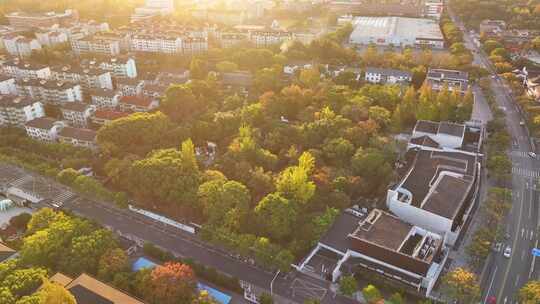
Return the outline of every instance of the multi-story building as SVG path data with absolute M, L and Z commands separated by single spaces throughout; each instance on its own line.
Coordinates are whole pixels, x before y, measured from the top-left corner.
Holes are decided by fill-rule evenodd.
M 479 28 L 480 33 L 483 33 L 487 35 L 493 36 L 497 36 L 503 33 L 506 29 L 506 22 L 502 20 L 493 20 L 488 19 L 484 20 L 480 23 Z
M 296 268 L 303 273 L 337 282 L 342 274 L 354 273 L 360 267 L 367 275 L 380 276 L 401 283 L 403 287 L 408 288 L 426 296 L 430 294 L 438 279 L 446 263 L 449 251 L 444 245 L 444 236 L 429 231 L 423 228 L 410 224 L 391 214 L 374 208 L 370 213 L 365 210 L 351 208 L 342 213 L 312 251 Z
M 444 9 L 444 0 L 424 0 L 424 10 L 423 14 L 425 17 L 432 18 L 438 20 L 440 20 L 441 17 Z
M 41 45 L 37 39 L 25 37 L 21 35 L 15 34 L 9 34 L 2 37 L 4 47 L 7 52 L 11 55 L 21 57 L 27 57 L 31 55 L 33 50 L 41 50 Z
M 217 40 L 222 48 L 228 48 L 236 46 L 241 43 L 246 42 L 250 40 L 250 35 L 248 31 L 230 30 L 225 30 L 223 31 L 219 31 L 216 35 Z
M 42 30 L 34 32 L 38 41 L 41 45 L 49 46 L 53 46 L 59 44 L 68 42 L 68 35 L 64 32 L 59 31 L 55 30 Z
M 131 15 L 131 22 L 135 22 L 143 20 L 147 20 L 157 16 L 171 14 L 174 10 L 174 0 L 146 0 L 144 6 L 136 8 L 134 14 Z
M 23 79 L 16 82 L 18 95 L 26 96 L 43 101 L 44 103 L 55 104 L 63 104 L 71 102 L 83 101 L 81 86 L 77 84 L 65 82 L 59 82 L 52 80 Z
M 51 67 L 52 73 L 52 79 L 59 81 L 66 81 L 81 84 L 82 88 L 86 90 L 93 89 L 104 89 L 113 90 L 113 84 L 110 72 L 97 68 L 86 68 L 76 65 L 62 65 L 60 66 L 55 66 Z
M 49 66 L 29 61 L 25 61 L 15 58 L 16 59 L 6 61 L 1 65 L 2 71 L 6 75 L 20 79 L 28 78 L 29 79 L 49 79 L 51 76 L 51 71 Z
M 371 67 L 367 67 L 365 73 L 365 81 L 372 83 L 381 84 L 379 83 L 386 84 L 409 83 L 412 81 L 412 73 L 405 71 L 393 69 L 375 68 Z
M 160 53 L 169 54 L 183 54 L 183 38 L 179 35 L 166 35 L 160 34 L 156 35 L 150 34 L 146 35 L 141 34 L 135 35 L 131 38 L 131 50 L 138 52 Z
M 137 71 L 135 59 L 131 57 L 125 56 L 120 56 L 104 60 L 99 60 L 95 59 L 91 60 L 83 60 L 80 64 L 86 68 L 98 67 L 104 70 L 111 72 L 112 77 L 119 78 L 137 78 Z
M 280 44 L 284 42 L 292 39 L 292 33 L 282 30 L 277 30 L 269 29 L 267 30 L 255 30 L 250 32 L 250 41 L 257 47 L 268 47 L 273 45 Z
M 66 24 L 72 22 L 76 22 L 79 18 L 77 10 L 68 9 L 61 13 L 50 12 L 42 13 L 16 12 L 9 13 L 4 16 L 8 19 L 8 21 L 11 26 L 24 29 L 29 28 L 50 27 L 56 24 Z
M 472 215 L 471 211 L 478 192 L 478 183 L 480 168 L 480 164 L 475 153 L 457 152 L 433 148 L 429 150 L 421 149 L 413 149 L 408 152 L 410 161 L 409 169 L 396 186 L 388 190 L 387 197 L 387 205 L 390 211 L 405 221 L 445 236 L 446 242 L 450 245 L 454 245 Z M 453 132 L 450 127 L 448 132 Z
M 529 69 L 531 70 L 524 69 L 524 83 L 527 90 L 527 94 L 536 100 L 540 100 L 540 70 Z
M 108 110 L 97 110 L 91 118 L 92 123 L 95 125 L 100 126 L 110 122 L 117 119 L 129 116 L 129 114 L 125 112 L 112 111 Z
M 92 130 L 88 129 L 76 128 L 65 126 L 58 134 L 58 139 L 60 143 L 68 144 L 73 146 L 85 148 L 92 150 L 97 150 L 96 137 L 96 132 Z
M 80 102 L 74 102 L 70 103 L 67 103 L 61 106 L 61 112 L 64 120 L 68 122 L 71 126 L 84 128 L 88 127 L 88 123 L 90 118 L 96 110 L 96 106 Z
M 445 85 L 451 91 L 457 91 L 463 94 L 468 90 L 469 82 L 469 74 L 466 72 L 454 70 L 438 69 L 433 69 L 429 68 L 426 78 L 426 82 L 433 90 L 438 91 L 442 89 Z
M 121 111 L 126 112 L 147 112 L 152 110 L 158 107 L 159 103 L 156 99 L 152 99 L 147 97 L 135 96 L 122 96 L 119 101 L 119 107 Z
M 182 53 L 184 54 L 191 55 L 195 54 L 206 53 L 208 50 L 208 40 L 207 38 L 199 37 L 184 37 L 182 40 Z
M 98 109 L 115 109 L 118 105 L 119 100 L 122 95 L 112 90 L 95 89 L 95 90 L 88 91 L 91 99 L 91 104 L 95 106 Z
M 71 46 L 73 51 L 76 55 L 87 54 L 98 54 L 110 56 L 115 56 L 119 55 L 121 50 L 120 41 L 111 39 L 104 39 L 93 36 L 89 36 L 81 39 L 71 39 Z
M 11 76 L 1 75 L 0 76 L 0 94 L 7 95 L 13 95 L 17 94 L 17 89 L 15 83 L 15 78 Z
M 65 126 L 64 122 L 54 120 L 54 119 L 46 117 L 40 117 L 27 122 L 25 125 L 26 132 L 28 136 L 36 140 L 47 142 L 51 143 L 56 141 L 59 133 Z
M 0 95 L 0 125 L 6 125 L 22 127 L 29 121 L 45 116 L 44 108 L 42 103 L 31 98 L 9 95 Z
M 116 87 L 119 92 L 124 96 L 131 96 L 140 95 L 144 86 L 144 81 L 134 78 L 120 78 L 115 81 Z

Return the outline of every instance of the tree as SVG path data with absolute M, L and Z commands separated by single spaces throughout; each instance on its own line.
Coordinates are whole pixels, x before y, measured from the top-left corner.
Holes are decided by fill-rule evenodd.
M 449 297 L 458 301 L 458 303 L 472 303 L 478 300 L 480 293 L 480 289 L 479 285 L 477 281 L 476 275 L 463 268 L 456 268 L 445 275 L 443 279 L 443 288 L 445 292 Z
M 329 163 L 333 164 L 339 167 L 342 167 L 348 164 L 352 155 L 354 154 L 355 150 L 354 145 L 349 141 L 343 138 L 335 138 L 325 143 L 323 147 L 323 151 L 326 158 L 328 159 Z
M 60 304 L 58 303 L 67 304 L 77 304 L 77 303 L 73 295 L 64 287 L 56 283 L 53 283 L 48 280 L 44 280 L 44 282 L 42 286 L 37 293 L 37 297 L 39 298 L 39 304 Z
M 60 212 L 56 212 L 49 208 L 43 208 L 33 214 L 32 217 L 28 223 L 27 228 L 28 228 L 27 233 L 30 235 L 40 230 L 48 228 L 52 223 L 65 219 L 64 214 Z
M 200 186 L 198 192 L 199 203 L 202 205 L 203 214 L 207 217 L 209 225 L 214 225 L 225 226 L 230 229 L 235 230 L 240 229 L 241 223 L 248 212 L 251 199 L 249 191 L 243 184 L 235 181 L 228 181 L 225 179 L 216 179 L 205 183 Z
M 385 108 L 378 106 L 373 106 L 369 108 L 369 118 L 373 120 L 378 123 L 382 128 L 386 127 L 389 123 L 391 119 L 391 115 L 390 111 Z
M 255 213 L 257 214 L 260 221 L 272 237 L 277 239 L 281 239 L 291 234 L 294 222 L 296 221 L 297 209 L 295 205 L 289 200 L 283 197 L 278 193 L 274 193 L 268 195 L 260 201 L 255 209 Z
M 365 298 L 368 302 L 368 303 L 372 304 L 376 303 L 382 299 L 382 296 L 380 292 L 375 286 L 370 284 L 363 288 L 362 292 Z
M 259 297 L 258 299 L 260 304 L 273 304 L 274 302 L 274 301 L 271 295 L 267 293 L 262 293 Z
M 98 266 L 98 270 L 97 274 L 99 279 L 109 282 L 113 280 L 116 274 L 129 270 L 129 262 L 128 257 L 124 251 L 120 248 L 114 248 L 110 249 L 101 256 L 99 260 Z
M 75 237 L 71 240 L 71 249 L 68 256 L 63 259 L 65 262 L 65 271 L 71 274 L 76 274 L 84 272 L 94 274 L 98 273 L 98 267 L 101 256 L 110 250 L 116 248 L 117 244 L 109 230 L 100 229 L 88 234 Z
M 281 87 L 281 69 L 275 68 L 265 68 L 257 71 L 254 80 L 254 84 L 258 91 L 262 93 L 270 91 L 277 92 Z
M 143 157 L 149 152 L 153 150 L 164 146 L 167 147 L 173 142 L 174 144 L 174 138 L 168 137 L 173 127 L 167 116 L 160 112 L 152 113 L 136 113 L 113 121 L 100 128 L 97 135 L 97 142 L 102 152 L 113 156 L 124 155 L 128 153 L 134 154 Z
M 163 265 L 155 267 L 151 272 L 146 283 L 149 292 L 145 296 L 151 303 L 160 304 L 190 303 L 195 296 L 196 284 L 195 274 L 191 268 L 187 265 L 179 263 L 174 263 L 170 262 Z
M 194 58 L 193 58 L 190 64 L 190 74 L 192 78 L 197 79 L 205 79 L 208 73 L 208 70 L 205 62 L 200 59 Z
M 141 160 L 135 161 L 130 169 L 129 176 L 129 185 L 135 195 L 145 200 L 157 200 L 172 205 L 176 204 L 180 205 L 196 201 L 196 195 L 200 180 L 200 173 L 196 159 L 193 144 L 191 140 L 187 140 L 182 143 L 181 151 L 174 149 L 157 150 L 153 152 L 146 158 Z
M 339 283 L 339 291 L 343 294 L 347 296 L 352 296 L 358 289 L 358 284 L 356 280 L 353 275 L 348 275 L 350 276 L 342 276 Z
M 201 290 L 197 298 L 197 299 L 194 300 L 192 304 L 218 304 L 218 302 L 212 298 L 206 290 L 203 290 L 202 292 Z
M 47 271 L 42 268 L 35 267 L 35 268 L 16 269 L 3 280 L 1 285 L 9 290 L 13 296 L 17 298 L 28 295 L 36 290 L 42 283 L 42 279 L 47 276 Z
M 61 183 L 69 186 L 73 185 L 73 184 L 75 180 L 80 174 L 78 171 L 72 168 L 68 168 L 59 172 L 56 178 Z
M 519 292 L 520 303 L 525 304 L 531 304 L 540 303 L 540 281 L 536 280 L 537 281 L 530 281 L 521 288 Z
M 18 215 L 12 217 L 9 221 L 9 225 L 19 230 L 27 231 L 27 226 L 32 217 L 32 215 L 28 213 L 25 212 Z
M 378 149 L 370 148 L 367 149 L 359 148 L 356 152 L 351 161 L 352 168 L 354 173 L 364 178 L 365 178 L 371 193 L 377 193 L 380 189 L 385 189 L 392 176 L 393 172 L 392 167 L 389 163 L 384 154 L 384 152 Z
M 317 68 L 313 68 L 309 69 L 302 69 L 300 73 L 299 79 L 301 83 L 305 86 L 309 88 L 313 88 L 319 83 L 321 78 L 320 73 Z
M 165 114 L 167 114 L 174 122 L 184 122 L 189 120 L 202 110 L 203 105 L 199 101 L 193 92 L 189 85 L 172 85 L 166 90 L 165 95 L 161 102 L 161 108 Z
M 404 304 L 406 303 L 403 297 L 400 293 L 396 292 L 391 296 L 390 300 L 389 300 L 391 304 Z
M 231 72 L 236 71 L 238 70 L 238 66 L 236 63 L 228 61 L 222 61 L 218 63 L 217 62 L 216 67 L 219 72 Z
M 300 157 L 298 166 L 293 166 L 288 168 L 281 172 L 276 182 L 276 190 L 285 198 L 290 199 L 299 204 L 306 204 L 315 193 L 315 184 L 310 179 L 310 175 L 314 167 L 315 161 L 311 153 L 305 152 Z

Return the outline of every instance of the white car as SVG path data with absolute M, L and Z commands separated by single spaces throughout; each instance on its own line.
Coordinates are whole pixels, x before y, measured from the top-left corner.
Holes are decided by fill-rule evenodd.
M 529 152 L 528 155 L 530 157 L 534 159 L 536 159 L 537 155 L 533 152 Z
M 500 252 L 502 248 L 502 243 L 498 242 L 500 243 L 496 243 L 493 249 L 495 252 Z
M 510 246 L 507 246 L 504 251 L 503 255 L 505 256 L 503 257 L 510 258 L 511 254 L 511 250 Z

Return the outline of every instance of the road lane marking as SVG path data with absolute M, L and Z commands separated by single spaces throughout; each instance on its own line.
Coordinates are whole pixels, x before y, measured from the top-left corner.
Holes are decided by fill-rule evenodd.
M 487 291 L 486 296 L 484 300 L 484 304 L 486 304 L 487 300 L 487 299 L 489 296 L 494 280 L 496 276 L 497 270 L 497 265 L 495 265 L 495 267 L 491 281 L 489 287 Z
M 505 273 L 503 278 L 503 282 L 499 291 L 497 298 L 502 298 L 502 297 L 506 284 L 511 265 L 512 265 L 513 255 L 511 255 L 508 264 L 507 264 Z M 523 209 L 523 205 L 524 195 L 522 195 L 521 198 L 520 210 L 519 213 L 517 227 L 521 227 L 521 221 Z M 515 253 L 516 244 L 517 246 L 518 234 L 519 228 L 517 228 L 515 233 L 513 241 L 512 249 Z M 505 304 L 506 302 L 506 297 L 505 299 Z M 522 190 L 525 191 L 525 189 Z
M 525 230 L 523 227 L 521 230 L 521 238 L 523 238 Z
M 525 248 L 522 252 L 521 256 L 521 260 L 524 260 L 526 253 L 526 251 Z
M 519 283 L 519 281 L 520 277 L 519 272 L 516 277 L 515 283 L 515 287 L 517 287 Z

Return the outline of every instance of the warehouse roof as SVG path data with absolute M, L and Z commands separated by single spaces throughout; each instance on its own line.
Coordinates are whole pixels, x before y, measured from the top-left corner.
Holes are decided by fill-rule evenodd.
M 393 37 L 412 37 L 435 40 L 445 40 L 439 26 L 436 21 L 430 19 L 397 17 L 357 17 L 354 21 L 354 30 L 350 37 L 354 40 L 354 37 L 375 37 L 385 39 L 389 39 Z

